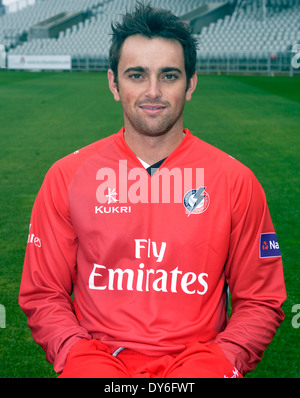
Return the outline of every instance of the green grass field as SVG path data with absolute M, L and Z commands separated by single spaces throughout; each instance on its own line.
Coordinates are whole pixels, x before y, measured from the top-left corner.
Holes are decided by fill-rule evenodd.
M 123 122 L 120 104 L 115 103 L 108 87 L 105 73 L 36 73 L 16 72 L 1 70 L 0 75 L 0 140 L 1 149 L 0 164 L 0 202 L 1 206 L 0 241 L 0 304 L 5 307 L 6 328 L 0 328 L 0 377 L 14 378 L 27 377 L 56 377 L 51 364 L 46 362 L 45 354 L 33 340 L 24 315 L 17 303 L 19 287 L 32 205 L 47 169 L 58 159 L 81 147 L 118 131 Z M 300 377 L 300 328 L 292 328 L 292 306 L 300 304 L 299 285 L 299 217 L 300 93 L 300 77 L 216 76 L 199 76 L 198 87 L 191 102 L 186 105 L 184 123 L 195 135 L 227 152 L 251 168 L 264 187 L 282 252 L 288 297 L 284 305 L 286 318 L 257 368 L 246 377 L 252 378 L 287 377 Z

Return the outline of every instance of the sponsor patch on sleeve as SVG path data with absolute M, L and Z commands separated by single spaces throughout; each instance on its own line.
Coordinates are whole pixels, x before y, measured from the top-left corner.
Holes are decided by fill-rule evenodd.
M 281 256 L 279 245 L 277 240 L 276 233 L 262 233 L 260 237 L 260 258 L 279 257 Z

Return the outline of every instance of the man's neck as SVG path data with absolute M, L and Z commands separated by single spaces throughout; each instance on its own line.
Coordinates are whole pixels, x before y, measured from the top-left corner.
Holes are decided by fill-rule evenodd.
M 185 136 L 182 130 L 177 132 L 167 133 L 160 136 L 150 136 L 137 133 L 132 133 L 125 128 L 124 137 L 127 144 L 135 154 L 139 158 L 151 165 L 169 156 L 183 140 Z

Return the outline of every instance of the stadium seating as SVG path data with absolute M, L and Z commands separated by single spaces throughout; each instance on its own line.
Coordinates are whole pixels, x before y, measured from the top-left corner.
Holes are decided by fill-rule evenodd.
M 46 19 L 63 11 L 76 11 L 81 10 L 85 11 L 101 4 L 101 0 L 49 0 L 39 1 L 37 0 L 35 4 L 29 6 L 17 12 L 6 14 L 0 17 L 0 42 L 8 47 L 15 42 L 21 36 L 28 31 L 31 26 L 38 22 Z
M 10 54 L 27 55 L 31 54 L 46 55 L 57 55 L 68 54 L 74 57 L 107 57 L 110 40 L 111 21 L 115 19 L 127 9 L 131 8 L 137 0 L 48 0 L 40 1 L 36 0 L 35 4 L 17 12 L 0 17 L 0 43 L 5 45 Z M 218 20 L 203 28 L 199 36 L 199 56 L 220 56 L 232 53 L 248 54 L 252 52 L 268 53 L 272 52 L 276 53 L 286 51 L 295 43 L 300 40 L 300 30 L 299 26 L 300 8 L 300 0 L 266 0 L 267 8 L 264 15 L 261 5 L 261 0 L 242 1 L 236 0 L 230 0 L 231 5 L 236 4 L 236 8 L 232 15 L 226 15 Z M 19 43 L 20 37 L 28 32 L 31 25 L 64 11 L 80 11 L 88 12 L 89 17 L 80 23 L 60 32 L 57 38 L 45 39 L 35 39 Z M 221 0 L 151 0 L 152 5 L 170 9 L 177 15 L 181 16 L 208 3 L 225 3 Z
M 220 53 L 225 52 L 233 52 L 246 53 L 250 51 L 254 51 L 264 53 L 274 52 L 274 54 L 286 51 L 290 48 L 291 44 L 299 41 L 299 27 L 300 7 L 284 8 L 279 11 L 273 8 L 268 8 L 266 18 L 264 19 L 261 8 L 256 8 L 250 4 L 246 9 L 242 9 L 237 15 L 228 16 L 213 23 L 207 28 L 203 28 L 200 37 L 200 52 Z
M 79 9 L 85 11 L 90 10 L 92 14 L 91 19 L 61 33 L 57 39 L 34 40 L 19 46 L 10 52 L 16 54 L 32 54 L 38 52 L 40 54 L 63 54 L 67 53 L 73 55 L 84 54 L 90 54 L 90 55 L 106 53 L 109 43 L 110 21 L 123 12 L 124 10 L 129 9 L 136 3 L 136 0 L 119 1 L 115 0 L 46 0 L 47 1 L 37 2 L 32 6 L 13 14 L 7 15 L 0 19 L 0 42 L 7 46 L 12 44 L 32 25 L 63 11 L 78 11 Z M 161 6 L 169 9 L 177 15 L 182 15 L 208 2 L 207 0 L 163 0 L 151 0 L 152 6 Z M 219 4 L 225 1 L 219 0 Z

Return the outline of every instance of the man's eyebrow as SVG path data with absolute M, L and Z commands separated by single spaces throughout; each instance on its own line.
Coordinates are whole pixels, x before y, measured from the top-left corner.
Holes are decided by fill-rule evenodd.
M 123 73 L 124 74 L 130 73 L 133 72 L 147 72 L 148 70 L 148 68 L 146 68 L 139 66 L 135 66 L 137 67 L 131 67 L 126 69 Z
M 124 75 L 128 73 L 137 72 L 142 72 L 140 73 L 148 72 L 149 70 L 149 68 L 145 68 L 140 66 L 135 66 L 137 67 L 130 67 L 126 69 L 123 73 Z M 183 73 L 179 68 L 175 67 L 164 67 L 159 70 L 160 73 L 176 72 L 180 74 L 181 75 L 183 75 Z
M 183 73 L 179 68 L 175 67 L 165 67 L 160 69 L 161 73 L 174 72 L 176 72 L 180 74 L 181 76 Z

